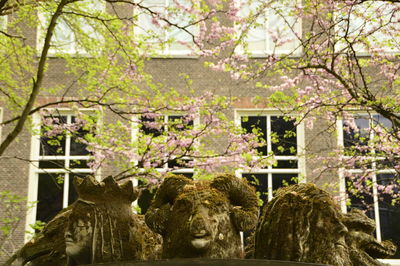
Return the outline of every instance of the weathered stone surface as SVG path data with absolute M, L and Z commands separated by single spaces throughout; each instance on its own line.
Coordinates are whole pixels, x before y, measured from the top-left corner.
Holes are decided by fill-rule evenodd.
M 351 263 L 345 240 L 347 230 L 346 226 L 342 223 L 342 215 L 338 206 L 328 193 L 318 188 L 312 184 L 299 184 L 279 189 L 272 201 L 267 204 L 262 213 L 255 237 L 255 258 L 321 263 L 336 265 L 351 265 Z
M 349 231 L 346 237 L 346 242 L 350 250 L 350 257 L 353 265 L 385 265 L 374 258 L 387 258 L 394 255 L 396 252 L 396 246 L 390 241 L 386 241 L 378 242 L 375 238 L 373 234 L 376 228 L 375 220 L 368 218 L 361 210 L 353 209 L 345 215 L 343 220 Z
M 263 210 L 255 233 L 254 250 L 254 257 L 260 259 L 268 259 L 320 263 L 343 266 L 376 265 L 384 265 L 374 258 L 383 258 L 394 254 L 396 249 L 391 241 L 378 242 L 372 234 L 375 229 L 374 221 L 365 216 L 361 211 L 355 210 L 346 215 L 342 214 L 339 207 L 329 194 L 312 184 L 299 184 L 279 189 L 272 201 L 267 204 Z
M 61 212 L 45 226 L 44 231 L 26 244 L 19 252 L 19 261 L 28 262 L 32 265 L 75 265 L 79 264 L 131 260 L 156 259 L 160 257 L 162 237 L 154 233 L 145 225 L 143 217 L 133 214 L 131 204 L 138 196 L 130 181 L 119 186 L 110 176 L 101 182 L 97 182 L 93 177 L 89 176 L 84 179 L 76 178 L 74 184 L 79 196 L 77 201 Z
M 172 175 L 166 178 L 156 193 L 155 198 L 146 214 L 146 222 L 150 228 L 163 236 L 163 258 L 192 258 L 196 257 L 209 258 L 243 258 L 243 253 L 240 240 L 240 231 L 251 229 L 255 227 L 258 215 L 257 198 L 255 192 L 248 184 L 232 175 L 220 175 L 209 181 L 193 181 L 183 176 Z

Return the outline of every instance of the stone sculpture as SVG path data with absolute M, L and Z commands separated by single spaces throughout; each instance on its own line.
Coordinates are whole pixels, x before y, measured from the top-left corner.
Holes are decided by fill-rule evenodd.
M 349 231 L 345 238 L 350 251 L 350 257 L 353 265 L 385 265 L 374 258 L 387 258 L 394 255 L 396 252 L 396 246 L 391 241 L 385 240 L 387 241 L 378 242 L 373 235 L 376 228 L 375 221 L 366 216 L 363 211 L 357 209 L 353 209 L 345 215 L 343 220 Z
M 163 258 L 243 258 L 240 236 L 240 231 L 249 230 L 256 226 L 258 214 L 257 198 L 255 192 L 246 182 L 231 175 L 219 175 L 210 181 L 193 181 L 183 176 L 172 175 L 166 178 L 158 190 L 152 203 L 145 216 L 147 225 L 156 232 L 163 236 Z
M 78 200 L 65 209 L 46 225 L 43 232 L 26 244 L 19 252 L 19 260 L 30 265 L 73 265 L 115 261 L 157 259 L 161 251 L 161 237 L 150 230 L 144 223 L 144 219 L 137 215 L 133 214 L 131 203 L 137 198 L 138 192 L 133 188 L 131 180 L 119 186 L 112 177 L 107 177 L 101 182 L 97 182 L 93 176 L 83 178 L 75 178 L 74 184 L 78 193 Z
M 372 233 L 375 228 L 374 221 L 368 218 L 360 211 L 353 211 L 346 215 L 342 214 L 338 205 L 327 192 L 322 190 L 311 184 L 299 184 L 279 189 L 273 199 L 263 209 L 255 234 L 254 249 L 254 257 L 258 259 L 264 259 L 283 260 L 327 264 L 341 266 L 384 265 L 374 258 L 383 258 L 394 254 L 396 249 L 392 243 L 388 241 L 380 243 L 373 237 Z

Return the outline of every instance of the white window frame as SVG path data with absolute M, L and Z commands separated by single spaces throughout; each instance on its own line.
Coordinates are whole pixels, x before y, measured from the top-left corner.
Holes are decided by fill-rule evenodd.
M 182 49 L 172 49 L 170 48 L 170 44 L 166 43 L 165 44 L 165 48 L 163 49 L 158 49 L 159 44 L 155 42 L 155 48 L 156 52 L 153 56 L 153 54 L 149 55 L 154 58 L 163 58 L 167 57 L 182 58 L 198 58 L 198 56 L 194 54 L 195 50 L 195 48 L 191 49 L 190 48 Z M 167 42 L 169 38 L 169 34 L 168 31 L 164 30 L 163 33 L 164 34 L 162 42 Z M 139 26 L 135 27 L 134 31 L 136 32 L 138 31 L 141 33 L 136 33 L 139 34 L 146 35 L 145 33 L 140 32 L 140 25 L 142 23 L 138 17 L 138 24 Z M 167 8 L 173 0 L 163 0 L 165 5 L 164 7 Z M 134 15 L 138 15 L 139 12 L 137 8 L 134 8 Z M 196 26 L 196 31 L 192 34 L 196 35 L 198 30 L 198 25 L 194 25 L 195 28 Z M 139 1 L 141 0 L 135 0 L 146 4 L 146 0 Z M 165 16 L 167 17 L 168 16 L 167 11 L 165 11 Z M 149 42 L 152 43 L 154 42 Z
M 297 160 L 298 164 L 298 168 L 288 169 L 279 169 L 275 168 L 274 169 L 272 165 L 268 165 L 266 169 L 261 169 L 249 172 L 240 169 L 236 171 L 236 176 L 242 178 L 242 174 L 268 174 L 268 201 L 270 201 L 273 197 L 272 189 L 273 185 L 272 175 L 280 173 L 281 174 L 298 174 L 299 182 L 301 183 L 305 182 L 306 173 L 305 160 L 305 130 L 304 123 L 302 122 L 297 125 L 296 129 L 297 154 L 296 156 L 278 155 L 274 155 L 275 160 Z M 234 114 L 235 124 L 240 127 L 241 125 L 241 118 L 248 116 L 259 116 L 267 118 L 267 147 L 268 151 L 272 151 L 271 134 L 271 117 L 276 116 L 283 116 L 288 115 L 278 111 L 274 110 L 254 109 L 235 109 Z M 296 117 L 296 115 L 294 114 L 291 116 Z
M 72 36 L 71 43 L 71 48 L 67 49 L 53 48 L 54 41 L 56 28 L 55 27 L 53 34 L 52 41 L 50 44 L 50 48 L 48 52 L 48 57 L 55 57 L 59 54 L 64 54 L 73 56 L 86 57 L 90 57 L 89 53 L 79 46 L 75 38 L 73 31 L 70 28 Z M 38 10 L 37 17 L 38 15 L 38 21 L 36 41 L 37 52 L 39 56 L 44 44 L 44 37 L 46 27 L 42 26 L 50 23 L 47 22 L 43 11 Z M 106 1 L 96 1 L 102 5 L 102 12 L 106 12 Z M 62 16 L 57 19 L 60 20 Z
M 3 122 L 4 112 L 4 108 L 2 107 L 0 107 L 0 122 Z M 0 142 L 2 142 L 3 138 L 2 140 L 3 127 L 0 127 Z
M 27 199 L 28 203 L 36 202 L 38 196 L 39 174 L 44 173 L 54 173 L 65 174 L 64 183 L 64 191 L 69 191 L 69 187 L 73 185 L 69 183 L 69 173 L 94 174 L 96 179 L 100 182 L 101 176 L 100 168 L 95 174 L 91 169 L 86 168 L 80 169 L 74 169 L 69 171 L 64 168 L 60 169 L 48 169 L 44 170 L 39 168 L 39 161 L 48 159 L 57 160 L 65 160 L 67 169 L 71 160 L 87 160 L 91 158 L 92 155 L 70 156 L 70 149 L 71 137 L 67 133 L 65 148 L 65 155 L 60 156 L 58 155 L 40 155 L 40 129 L 42 125 L 41 116 L 37 113 L 32 115 L 33 132 L 31 140 L 31 152 L 30 157 L 31 161 L 29 169 L 28 191 L 28 195 Z M 29 241 L 34 232 L 30 225 L 36 222 L 37 207 L 35 203 L 33 207 L 29 208 L 27 212 L 25 228 L 25 242 Z M 71 118 L 75 115 L 69 108 L 60 108 L 58 109 L 50 109 L 49 112 L 55 115 L 67 116 L 67 123 L 71 123 Z M 63 208 L 68 207 L 68 193 L 63 193 Z M 90 114 L 95 111 L 92 109 L 81 109 L 79 110 Z
M 379 209 L 379 202 L 377 185 L 377 174 L 387 174 L 396 173 L 395 169 L 377 169 L 376 161 L 373 161 L 369 169 L 372 175 L 372 196 L 373 200 L 375 217 L 376 229 L 376 238 L 379 242 L 382 241 L 381 227 Z M 339 178 L 339 196 L 340 206 L 343 213 L 347 213 L 347 194 L 346 187 L 345 172 L 353 174 L 362 174 L 365 172 L 360 169 L 349 169 L 339 168 L 338 172 Z M 339 116 L 336 122 L 337 134 L 337 145 L 340 150 L 343 151 L 345 150 L 344 144 L 343 123 L 344 119 Z M 367 116 L 369 123 L 369 127 L 371 127 L 373 120 L 373 115 L 379 115 L 375 113 L 363 112 L 352 112 L 352 115 L 359 116 Z M 380 261 L 394 265 L 400 265 L 400 259 L 380 259 Z M 368 138 L 373 139 L 374 135 L 374 131 L 372 129 Z M 350 156 L 341 155 L 340 160 L 352 157 Z M 369 158 L 367 155 L 365 158 Z
M 263 27 L 265 31 L 264 42 L 265 40 L 265 44 L 266 50 L 253 50 L 249 48 L 247 52 L 249 53 L 251 57 L 257 58 L 261 58 L 266 57 L 274 52 L 270 36 L 268 33 L 268 23 L 263 23 Z M 298 48 L 294 49 L 288 49 L 276 48 L 275 54 L 282 55 L 291 54 L 291 57 L 300 57 L 303 51 L 299 41 L 297 39 L 294 45 Z M 298 18 L 298 20 L 295 25 L 294 28 L 298 36 L 302 37 L 302 19 Z M 236 53 L 240 54 L 244 54 L 244 50 L 243 46 L 239 45 L 236 49 Z M 270 17 L 270 12 L 274 12 L 270 9 L 267 9 L 264 15 L 265 19 L 266 18 Z M 235 0 L 238 7 L 246 0 Z M 299 4 L 300 4 L 302 0 L 292 0 Z M 239 31 L 239 27 L 240 26 L 236 25 L 236 31 Z
M 359 44 L 355 46 L 356 54 L 359 56 L 369 56 L 370 54 L 368 50 L 364 47 Z M 384 48 L 389 48 L 385 46 L 380 47 L 380 48 L 385 50 L 382 52 L 388 54 L 394 53 L 398 53 L 400 50 L 400 37 L 398 39 L 399 45 L 398 49 L 386 49 Z M 387 4 L 387 2 L 378 0 L 379 1 L 367 1 L 356 5 L 367 5 L 372 4 L 370 5 L 378 4 L 376 5 L 383 4 Z M 336 44 L 335 49 L 336 51 L 341 50 L 346 46 L 343 42 L 340 42 Z M 336 12 L 334 15 L 334 21 L 337 21 L 340 17 Z M 335 31 L 337 35 L 339 31 L 339 26 L 335 24 Z M 352 29 L 352 24 L 350 20 L 349 29 Z M 390 3 L 392 5 L 396 5 L 394 4 L 400 5 L 399 3 Z M 352 20 L 353 22 L 353 26 L 354 24 L 354 16 Z M 400 29 L 400 22 L 399 25 L 399 31 Z M 400 17 L 400 12 L 399 15 Z
M 8 16 L 6 15 L 2 16 L 0 16 L 0 30 L 5 31 L 6 31 L 8 22 Z

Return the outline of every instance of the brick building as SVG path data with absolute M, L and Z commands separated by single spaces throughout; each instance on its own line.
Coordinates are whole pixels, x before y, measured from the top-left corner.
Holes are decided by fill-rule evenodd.
M 204 63 L 210 59 L 192 56 L 186 47 L 176 42 L 163 46 L 158 55 L 145 62 L 146 71 L 152 75 L 155 81 L 185 93 L 185 85 L 178 77 L 181 73 L 189 74 L 193 82 L 192 87 L 200 94 L 207 91 L 212 91 L 216 94 L 237 98 L 227 115 L 232 121 L 246 129 L 250 130 L 255 126 L 259 128 L 267 145 L 258 150 L 266 157 L 272 150 L 275 154 L 276 164 L 254 172 L 234 171 L 238 177 L 258 180 L 256 187 L 265 202 L 273 197 L 273 191 L 284 185 L 299 182 L 313 182 L 329 190 L 340 199 L 342 209 L 345 213 L 348 208 L 344 197 L 347 188 L 344 169 L 333 169 L 323 172 L 313 171 L 322 166 L 318 155 L 323 156 L 340 147 L 344 149 L 349 148 L 357 141 L 354 132 L 345 132 L 341 118 L 336 121 L 336 131 L 327 129 L 332 121 L 328 121 L 321 117 L 316 119 L 315 126 L 311 130 L 302 123 L 296 124 L 292 121 L 284 119 L 280 110 L 266 108 L 251 101 L 254 96 L 270 96 L 273 92 L 256 86 L 256 81 L 244 82 L 232 79 L 229 74 L 210 70 L 204 67 Z M 38 203 L 25 214 L 13 236 L 13 241 L 19 246 L 30 237 L 24 231 L 32 229 L 28 226 L 38 220 L 47 222 L 60 210 L 72 202 L 77 197 L 71 185 L 74 174 L 90 174 L 94 172 L 86 165 L 91 156 L 84 144 L 77 142 L 70 136 L 54 147 L 46 144 L 46 139 L 37 135 L 41 127 L 41 121 L 38 114 L 32 114 L 33 128 L 24 128 L 17 140 L 10 145 L 0 161 L 0 190 L 11 191 L 21 196 L 26 196 L 29 202 Z M 377 221 L 377 236 L 378 240 L 393 239 L 400 244 L 400 229 L 398 225 L 400 218 L 400 207 L 390 206 L 391 198 L 379 199 L 375 186 L 382 180 L 397 174 L 391 167 L 376 171 L 377 165 L 372 165 L 374 183 L 372 196 L 363 198 L 370 206 L 368 214 Z M 271 38 L 262 27 L 272 27 L 279 24 L 279 18 L 269 11 L 264 15 L 269 19 L 251 31 L 248 38 L 248 46 L 255 60 L 265 57 L 271 51 L 273 43 Z M 56 56 L 56 51 L 50 50 L 48 61 L 49 65 L 44 82 L 44 86 L 73 83 L 73 77 L 66 73 L 67 67 L 64 61 Z M 41 26 L 46 18 L 39 12 L 37 26 L 28 25 L 25 29 L 26 42 L 34 47 L 42 47 Z M 55 35 L 61 42 L 67 40 L 65 47 L 61 47 L 65 53 L 75 54 L 78 50 L 72 37 L 66 33 L 69 25 L 61 25 Z M 359 112 L 356 117 L 356 123 L 360 129 L 372 127 L 376 121 L 387 122 L 380 115 Z M 59 123 L 70 124 L 74 122 L 74 113 L 65 105 L 58 109 Z M 145 36 L 147 31 L 161 31 L 149 23 L 150 17 L 144 13 L 138 16 L 139 24 L 144 25 L 137 33 Z M 297 133 L 286 139 L 287 149 L 280 150 L 273 137 L 284 135 L 288 129 Z M 15 19 L 12 14 L 0 17 L 0 26 L 4 29 Z M 138 205 L 145 211 L 151 193 L 145 192 Z M 176 171 L 196 179 L 196 169 L 184 168 Z M 6 108 L 2 108 L 0 119 L 6 121 L 13 116 Z M 184 33 L 178 31 L 169 33 L 182 42 L 188 38 Z M 99 179 L 113 173 L 113 169 L 102 169 L 97 175 Z M 157 7 L 168 6 L 168 1 L 145 1 Z M 121 14 L 134 14 L 135 10 L 130 6 L 123 8 L 119 7 Z M 303 32 L 305 25 L 297 21 L 294 27 L 300 35 Z M 1 129 L 2 140 L 10 132 L 11 127 L 6 126 Z M 110 6 L 95 5 L 93 9 L 112 11 Z M 280 53 L 284 53 L 296 47 L 288 45 L 280 47 Z M 353 207 L 365 208 L 358 199 L 354 197 Z M 112 112 L 104 112 L 104 119 L 113 119 Z M 165 113 L 166 122 L 178 115 Z M 41 96 L 39 102 L 48 102 L 52 99 Z M 360 169 L 350 169 L 354 175 L 359 173 Z M 301 49 L 293 57 L 301 57 Z M 54 181 L 62 176 L 62 182 Z M 142 133 L 132 130 L 133 135 Z M 73 96 L 75 91 L 71 90 L 69 94 Z M 56 149 L 62 149 L 61 155 Z M 400 259 L 400 252 L 395 258 Z

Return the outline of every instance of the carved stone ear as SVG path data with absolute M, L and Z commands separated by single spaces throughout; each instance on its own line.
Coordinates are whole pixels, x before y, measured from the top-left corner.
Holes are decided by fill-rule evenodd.
M 238 230 L 243 231 L 251 230 L 256 226 L 258 219 L 259 208 L 258 207 L 258 200 L 254 188 L 249 186 L 245 180 L 238 178 L 233 175 L 227 174 L 222 174 L 215 177 L 211 182 L 210 186 L 226 194 L 230 201 L 233 206 L 234 206 L 231 212 L 232 218 Z
M 120 185 L 121 193 L 132 202 L 136 200 L 138 197 L 140 192 L 138 188 L 134 187 L 133 182 L 130 180 Z
M 170 209 L 174 202 L 177 197 L 185 186 L 193 182 L 192 180 L 184 176 L 180 175 L 170 175 L 164 179 L 164 180 L 157 191 L 155 196 L 149 208 L 146 213 L 145 217 L 145 221 L 148 226 L 154 231 L 162 235 L 165 234 L 166 226 L 167 226 Z

